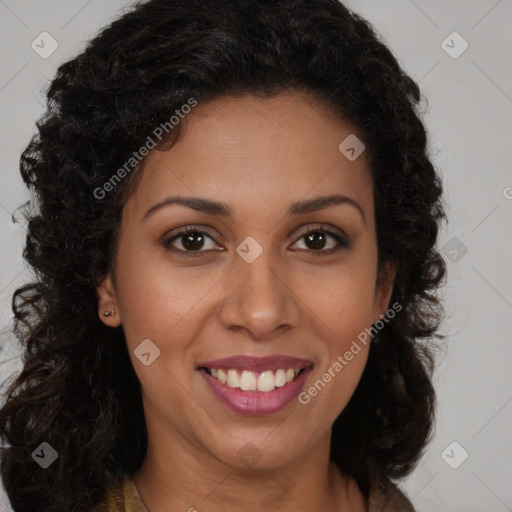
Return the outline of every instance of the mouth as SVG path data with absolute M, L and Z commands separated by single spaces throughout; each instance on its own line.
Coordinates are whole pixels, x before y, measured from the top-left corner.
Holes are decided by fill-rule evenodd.
M 214 361 L 201 363 L 197 368 L 209 386 L 214 395 L 231 410 L 244 414 L 266 414 L 278 411 L 290 403 L 300 392 L 307 377 L 312 370 L 313 364 L 309 361 L 287 356 L 269 356 L 265 357 L 235 356 Z

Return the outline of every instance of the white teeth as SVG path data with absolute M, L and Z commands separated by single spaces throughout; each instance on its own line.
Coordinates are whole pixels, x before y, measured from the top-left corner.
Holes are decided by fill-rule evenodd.
M 286 380 L 286 374 L 284 369 L 279 369 L 276 371 L 275 378 L 275 386 L 277 387 L 281 387 L 285 385 L 287 381 Z
M 210 369 L 211 375 L 222 383 L 227 385 L 232 388 L 239 388 L 244 391 L 255 391 L 266 392 L 274 390 L 277 387 L 282 387 L 293 380 L 300 372 L 300 368 L 279 369 L 275 371 L 267 370 L 260 373 L 244 370 L 239 374 L 238 370 L 234 369 L 225 370 L 221 369 Z
M 227 384 L 229 387 L 236 388 L 240 387 L 240 378 L 237 371 L 233 369 L 229 369 L 227 375 Z
M 244 370 L 241 375 L 239 385 L 240 388 L 245 391 L 251 391 L 256 390 L 256 376 L 253 372 Z
M 220 369 L 218 370 L 217 371 L 217 377 L 220 382 L 224 384 L 227 382 L 227 376 L 224 370 Z M 212 371 L 212 376 L 214 370 L 210 370 Z
M 258 391 L 266 392 L 271 391 L 275 388 L 275 380 L 273 372 L 269 370 L 264 372 L 259 375 L 257 383 L 257 387 Z

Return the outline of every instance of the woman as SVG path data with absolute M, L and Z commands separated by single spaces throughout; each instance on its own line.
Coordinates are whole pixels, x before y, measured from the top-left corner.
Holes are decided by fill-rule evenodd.
M 36 281 L 14 292 L 16 333 L 24 346 L 24 369 L 10 387 L 0 414 L 0 434 L 5 442 L 0 473 L 14 511 L 163 510 L 269 510 L 410 511 L 414 507 L 392 481 L 410 473 L 430 438 L 434 408 L 431 347 L 443 312 L 435 294 L 446 272 L 435 244 L 443 215 L 440 181 L 428 157 L 425 129 L 415 110 L 420 91 L 367 23 L 335 0 L 153 0 L 139 4 L 93 38 L 83 53 L 61 66 L 48 91 L 48 110 L 21 159 L 21 174 L 37 200 L 38 211 L 31 213 L 24 257 L 36 272 Z

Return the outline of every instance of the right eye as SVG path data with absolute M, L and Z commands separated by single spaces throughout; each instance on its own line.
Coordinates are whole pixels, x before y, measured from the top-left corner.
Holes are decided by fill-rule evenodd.
M 211 250 L 215 250 L 214 246 L 206 249 L 207 250 L 202 250 L 207 240 L 208 239 L 214 242 L 213 237 L 208 233 L 195 227 L 188 227 L 176 233 L 171 237 L 165 239 L 162 243 L 167 251 L 168 250 L 177 253 L 181 256 L 188 257 L 196 257 L 205 252 Z M 180 247 L 176 247 L 176 242 Z

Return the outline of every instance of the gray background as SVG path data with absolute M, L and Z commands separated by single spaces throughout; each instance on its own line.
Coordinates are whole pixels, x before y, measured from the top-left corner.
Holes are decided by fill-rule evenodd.
M 418 80 L 428 101 L 423 104 L 425 122 L 430 134 L 430 149 L 435 165 L 442 173 L 450 222 L 442 232 L 441 244 L 448 259 L 449 280 L 443 291 L 448 314 L 442 330 L 448 336 L 439 353 L 435 383 L 438 394 L 438 417 L 436 434 L 419 466 L 401 485 L 419 512 L 442 511 L 473 512 L 490 511 L 501 512 L 512 511 L 512 443 L 510 434 L 512 421 L 512 345 L 509 334 L 512 330 L 512 244 L 509 225 L 512 218 L 512 121 L 512 34 L 512 0 L 481 0 L 444 2 L 440 0 L 352 0 L 345 3 L 373 23 L 409 74 Z M 0 321 L 2 352 L 1 379 L 20 368 L 16 348 L 10 335 L 12 291 L 31 277 L 20 258 L 25 235 L 22 223 L 12 223 L 12 213 L 29 198 L 19 176 L 18 158 L 35 129 L 34 123 L 44 110 L 43 92 L 59 64 L 79 52 L 98 29 L 129 6 L 131 2 L 108 0 L 0 0 L 0 83 L 2 168 L 0 175 Z M 41 58 L 30 45 L 45 30 L 58 42 L 58 48 L 49 58 Z M 455 31 L 469 44 L 467 50 L 457 57 L 464 44 Z M 0 503 L 0 510 L 10 510 L 7 505 Z

